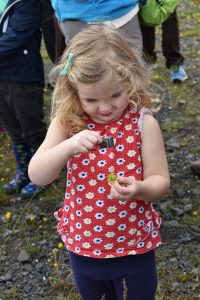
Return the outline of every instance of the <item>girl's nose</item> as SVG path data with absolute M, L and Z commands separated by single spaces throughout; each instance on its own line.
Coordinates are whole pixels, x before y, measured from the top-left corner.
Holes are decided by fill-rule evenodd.
M 112 108 L 112 106 L 108 100 L 106 101 L 105 101 L 100 105 L 99 110 L 101 113 L 107 113 L 111 112 Z

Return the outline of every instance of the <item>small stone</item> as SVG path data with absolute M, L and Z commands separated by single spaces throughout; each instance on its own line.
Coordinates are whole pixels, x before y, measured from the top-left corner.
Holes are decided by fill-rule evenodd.
M 179 143 L 175 138 L 172 138 L 166 142 L 166 146 L 170 148 L 180 148 L 180 144 Z
M 198 268 L 193 268 L 192 270 L 192 274 L 199 276 L 200 276 L 200 267 L 196 267 Z
M 189 161 L 193 159 L 194 158 L 194 154 L 193 153 L 189 153 L 186 157 L 186 160 Z
M 39 270 L 44 268 L 44 264 L 42 262 L 39 262 L 38 264 L 37 262 L 36 269 Z
M 185 195 L 185 191 L 181 188 L 180 188 L 175 191 L 175 192 L 178 197 L 181 198 Z
M 192 204 L 187 204 L 183 209 L 185 213 L 188 213 L 192 211 Z
M 182 254 L 183 249 L 184 248 L 180 247 L 176 249 L 175 252 L 178 257 Z
M 172 282 L 172 287 L 173 289 L 177 289 L 179 287 L 179 283 L 177 282 Z
M 159 206 L 160 210 L 162 213 L 166 213 L 168 210 L 170 206 L 171 208 L 171 203 L 166 201 L 167 202 L 163 202 L 159 203 Z
M 22 250 L 19 254 L 17 260 L 20 262 L 29 262 L 30 260 L 30 255 L 26 250 Z
M 176 257 L 172 257 L 171 259 L 170 257 L 170 262 L 174 263 L 173 264 L 177 263 L 177 258 Z
M 10 223 L 10 219 L 6 218 L 3 214 L 3 216 L 1 216 L 0 221 L 4 224 L 8 223 L 9 221 Z
M 178 222 L 179 221 L 173 220 L 169 220 L 171 221 L 167 221 L 163 222 L 163 226 L 167 228 L 174 227 L 176 228 L 180 226 Z
M 182 200 L 182 202 L 184 205 L 189 204 L 191 204 L 191 200 L 188 196 L 188 198 L 184 197 Z
M 186 102 L 186 100 L 185 99 L 181 99 L 177 102 L 180 104 L 185 104 Z
M 188 233 L 185 234 L 180 236 L 181 240 L 185 242 L 191 241 L 191 239 L 192 239 L 190 234 Z
M 183 215 L 184 211 L 181 209 L 174 207 L 172 207 L 171 210 L 175 215 L 179 216 Z
M 5 229 L 4 234 L 3 233 L 4 238 L 12 234 L 12 230 L 8 229 Z
M 44 245 L 48 242 L 46 241 L 48 240 L 44 239 L 40 241 L 39 242 L 40 245 Z
M 9 281 L 13 278 L 12 277 L 11 273 L 7 273 L 7 274 L 4 275 L 6 276 L 1 276 L 0 278 L 0 282 L 4 282 Z
M 10 200 L 10 202 L 15 204 L 17 202 L 21 201 L 21 197 L 12 197 Z
M 200 227 L 198 226 L 192 225 L 190 226 L 192 230 L 198 233 L 200 232 Z

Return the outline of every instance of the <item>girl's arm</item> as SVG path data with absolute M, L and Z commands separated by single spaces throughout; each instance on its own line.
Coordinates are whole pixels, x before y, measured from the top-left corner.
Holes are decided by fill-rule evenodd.
M 142 150 L 143 172 L 143 181 L 137 181 L 132 178 L 123 177 L 119 177 L 116 181 L 111 188 L 111 193 L 113 198 L 120 199 L 128 200 L 134 197 L 138 198 L 142 200 L 151 202 L 159 199 L 167 193 L 169 189 L 170 184 L 170 180 L 167 161 L 161 131 L 157 122 L 152 116 L 145 114 L 143 121 L 143 135 Z
M 31 160 L 29 166 L 29 176 L 32 182 L 38 185 L 46 185 L 50 183 L 56 179 L 67 162 L 73 155 L 81 153 L 85 153 L 89 150 L 93 148 L 96 144 L 101 143 L 102 139 L 99 133 L 94 131 L 84 130 L 78 133 L 71 137 L 70 136 L 68 131 L 59 125 L 55 118 L 50 125 L 46 136 L 44 141 L 39 148 Z

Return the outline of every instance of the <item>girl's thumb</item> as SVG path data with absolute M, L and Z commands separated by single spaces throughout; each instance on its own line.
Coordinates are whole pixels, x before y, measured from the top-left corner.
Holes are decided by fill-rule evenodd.
M 127 177 L 118 177 L 117 180 L 119 184 L 124 184 L 122 185 L 130 184 L 131 183 L 131 179 Z

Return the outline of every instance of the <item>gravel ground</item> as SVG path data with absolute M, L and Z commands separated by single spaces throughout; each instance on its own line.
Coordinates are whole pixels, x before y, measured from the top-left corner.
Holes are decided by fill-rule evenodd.
M 162 234 L 163 244 L 157 251 L 159 285 L 157 299 L 170 300 L 193 300 L 200 299 L 199 277 L 200 273 L 200 245 L 199 241 L 200 233 L 199 211 L 200 178 L 190 170 L 189 163 L 200 157 L 199 132 L 200 117 L 199 102 L 200 91 L 199 74 L 200 63 L 199 58 L 199 39 L 194 32 L 193 16 L 199 20 L 199 16 L 191 13 L 192 8 L 187 1 L 182 1 L 180 8 L 181 42 L 182 51 L 186 59 L 185 64 L 189 77 L 185 84 L 174 85 L 169 82 L 167 71 L 164 67 L 164 62 L 158 45 L 158 62 L 153 74 L 155 80 L 165 91 L 164 105 L 157 117 L 162 128 L 164 137 L 172 181 L 170 193 L 160 202 L 156 204 L 156 208 L 161 214 L 163 221 L 161 230 Z M 62 174 L 61 179 L 50 187 L 47 191 L 38 198 L 25 200 L 16 195 L 9 196 L 0 207 L 0 300 L 12 299 L 35 300 L 77 299 L 68 293 L 71 286 L 71 279 L 67 255 L 61 244 L 55 228 L 56 224 L 52 213 L 61 205 L 64 188 L 64 182 Z M 190 17 L 186 18 L 183 12 L 188 9 Z M 12 211 L 12 221 L 6 213 Z M 158 44 L 161 39 L 158 35 Z M 4 153 L 9 150 L 3 149 Z M 4 143 L 6 138 L 2 139 Z

